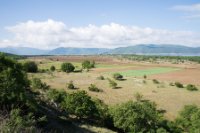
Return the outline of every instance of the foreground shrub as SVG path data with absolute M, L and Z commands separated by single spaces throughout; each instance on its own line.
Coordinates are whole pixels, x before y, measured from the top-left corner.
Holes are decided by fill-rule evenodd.
M 113 118 L 114 124 L 116 127 L 124 130 L 124 132 L 144 132 L 153 131 L 155 132 L 158 127 L 158 126 L 160 123 L 162 116 L 156 108 L 156 106 L 154 103 L 146 101 L 144 102 L 135 102 L 129 101 L 129 102 L 119 105 L 115 107 L 111 110 L 111 114 Z
M 94 100 L 93 102 L 90 96 L 89 97 L 85 91 L 77 91 L 79 92 L 74 92 L 70 94 L 67 97 L 66 96 L 62 105 L 63 110 L 64 109 L 70 114 L 76 115 L 79 118 L 91 118 L 95 116 L 97 111 L 97 109 L 95 105 L 95 104 Z
M 197 91 L 198 89 L 195 85 L 189 84 L 188 84 L 186 88 L 187 90 L 192 91 Z
M 113 76 L 114 79 L 117 80 L 122 80 L 123 78 L 123 76 L 122 75 L 118 73 L 114 73 Z
M 26 72 L 35 73 L 38 71 L 38 67 L 36 63 L 32 61 L 27 61 L 29 62 L 25 62 L 23 65 L 23 67 Z
M 195 105 L 188 105 L 186 106 L 185 106 L 183 110 L 180 113 L 177 119 L 176 118 L 176 123 L 185 131 L 183 132 L 196 133 L 200 132 L 200 108 Z
M 61 68 L 62 71 L 65 72 L 70 73 L 68 72 L 73 72 L 75 68 L 73 64 L 69 63 L 62 63 Z
M 91 84 L 88 88 L 89 90 L 94 92 L 98 92 L 103 91 L 101 90 L 97 87 L 95 86 L 97 85 Z
M 183 84 L 182 84 L 179 82 L 175 82 L 175 86 L 179 88 L 183 88 L 184 87 Z
M 3 125 L 1 125 L 0 133 L 1 132 L 7 133 L 12 132 L 36 132 L 37 130 L 35 126 L 36 125 L 36 121 L 35 118 L 32 113 L 27 114 L 29 115 L 23 115 L 23 117 L 20 109 L 13 109 L 10 113 L 7 119 Z
M 67 93 L 64 91 L 60 91 L 53 89 L 49 89 L 47 93 L 47 95 L 48 99 L 52 100 L 50 101 L 56 104 L 61 104 L 67 96 Z

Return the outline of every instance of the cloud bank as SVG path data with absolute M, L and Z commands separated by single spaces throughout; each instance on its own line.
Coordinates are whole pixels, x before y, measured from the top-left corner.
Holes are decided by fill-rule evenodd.
M 111 48 L 141 44 L 180 44 L 190 46 L 200 46 L 200 35 L 197 33 L 189 31 L 173 31 L 162 29 L 155 29 L 147 27 L 146 28 L 135 26 L 128 26 L 112 23 L 105 25 L 98 26 L 90 24 L 90 25 L 83 27 L 68 27 L 62 22 L 57 21 L 51 19 L 41 22 L 33 21 L 31 20 L 26 22 L 20 23 L 14 26 L 6 27 L 6 30 L 14 35 L 13 39 L 0 40 L 0 47 L 12 46 L 16 46 L 31 47 L 43 49 L 50 49 L 58 47 L 90 47 L 107 48 Z
M 177 5 L 171 8 L 174 10 L 181 11 L 185 13 L 185 14 L 184 18 L 191 19 L 200 18 L 200 3 L 196 3 L 198 4 L 186 5 Z

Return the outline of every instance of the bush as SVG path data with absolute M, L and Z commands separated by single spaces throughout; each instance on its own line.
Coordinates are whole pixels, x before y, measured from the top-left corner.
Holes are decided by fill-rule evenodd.
M 117 83 L 114 81 L 110 79 L 108 79 L 110 87 L 112 87 L 114 90 L 117 86 Z
M 98 80 L 104 80 L 105 79 L 104 76 L 100 75 L 102 76 L 97 77 Z
M 67 88 L 70 89 L 75 89 L 75 87 L 73 83 L 73 81 L 71 81 L 67 84 Z
M 200 131 L 200 108 L 199 108 L 195 105 L 186 105 L 184 108 L 179 114 L 178 119 L 177 117 L 176 122 L 184 131 L 182 132 L 196 133 Z
M 91 84 L 88 88 L 90 91 L 98 92 L 102 91 L 100 89 L 95 86 L 97 85 Z
M 143 76 L 145 80 L 147 77 L 146 75 Z
M 61 101 L 62 103 L 67 96 L 67 93 L 64 91 L 60 91 L 53 89 L 49 89 L 47 93 L 47 95 L 48 99 L 49 99 L 56 103 L 61 104 Z
M 26 72 L 35 73 L 38 71 L 38 67 L 36 63 L 32 61 L 27 61 L 29 62 L 25 62 L 23 65 L 23 67 Z
M 138 102 L 129 101 L 129 102 L 119 105 L 115 107 L 111 110 L 111 114 L 113 118 L 114 124 L 114 126 L 121 129 L 125 132 L 151 132 L 149 131 L 155 132 L 157 128 L 158 128 L 163 116 L 156 108 L 156 105 L 153 103 L 148 101 L 140 102 L 136 101 Z
M 75 68 L 73 64 L 69 63 L 62 63 L 61 68 L 62 71 L 65 72 L 70 73 L 68 72 L 73 72 Z
M 183 88 L 183 84 L 182 84 L 179 82 L 175 82 L 175 86 L 179 88 Z
M 47 90 L 51 87 L 49 86 L 44 82 L 44 83 L 38 78 L 33 78 L 32 82 L 31 83 L 33 88 L 36 89 L 37 89 Z
M 88 69 L 96 67 L 95 66 L 95 62 L 93 61 L 91 62 L 87 60 L 86 60 L 82 62 L 82 68 L 84 69 Z
M 155 79 L 153 79 L 153 83 L 158 84 L 159 84 L 159 81 Z
M 198 89 L 195 85 L 189 84 L 188 84 L 186 88 L 187 90 L 192 91 L 197 91 Z
M 93 102 L 90 96 L 89 97 L 85 91 L 77 91 L 79 92 L 74 92 L 70 94 L 66 97 L 65 98 L 64 103 L 63 101 L 62 108 L 64 109 L 69 113 L 75 115 L 79 118 L 91 118 L 95 116 L 96 116 L 97 109 L 95 105 L 95 104 L 94 100 Z
M 137 101 L 141 101 L 143 97 L 143 95 L 137 92 L 137 93 L 134 94 L 134 96 L 136 100 Z
M 123 78 L 123 76 L 122 75 L 118 73 L 114 73 L 113 76 L 114 79 L 117 80 L 122 80 Z
M 55 71 L 56 70 L 55 66 L 51 66 L 50 69 L 51 71 Z

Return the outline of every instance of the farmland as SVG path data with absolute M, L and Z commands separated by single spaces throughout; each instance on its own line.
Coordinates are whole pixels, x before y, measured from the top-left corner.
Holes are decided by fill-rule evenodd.
M 200 69 L 200 65 L 196 63 L 190 63 L 186 62 L 181 64 L 173 64 L 168 62 L 159 64 L 150 62 L 128 61 L 127 60 L 123 61 L 113 57 L 107 56 L 50 56 L 48 57 L 31 57 L 25 60 L 31 60 L 34 61 L 38 64 L 39 69 L 49 69 L 53 64 L 56 68 L 56 71 L 43 73 L 29 74 L 29 78 L 31 79 L 35 77 L 39 78 L 45 82 L 53 88 L 60 90 L 64 90 L 70 93 L 77 90 L 72 90 L 67 89 L 66 84 L 72 81 L 77 88 L 79 88 L 78 90 L 83 90 L 87 91 L 90 96 L 103 100 L 107 104 L 111 106 L 118 104 L 123 103 L 130 100 L 135 100 L 134 95 L 136 93 L 141 93 L 144 97 L 146 99 L 153 101 L 157 104 L 159 108 L 166 110 L 165 117 L 172 120 L 175 119 L 179 111 L 186 105 L 191 104 L 195 104 L 200 105 L 200 95 L 199 91 L 195 92 L 188 91 L 184 88 L 178 88 L 175 86 L 171 86 L 170 83 L 178 81 L 186 85 L 191 83 L 197 85 L 199 88 L 200 78 Z M 96 63 L 96 67 L 87 71 L 80 72 L 66 73 L 60 71 L 60 67 L 63 62 L 71 62 L 75 67 L 77 71 L 81 69 L 81 62 L 84 60 L 94 60 Z M 108 82 L 107 78 L 112 79 L 112 74 L 118 72 L 124 76 L 124 81 L 116 81 L 118 85 L 118 89 L 111 89 Z M 103 91 L 98 93 L 89 91 L 87 87 L 91 85 L 89 84 L 94 84 Z M 159 85 L 152 82 L 153 78 L 159 81 Z M 104 76 L 105 80 L 100 80 L 96 79 L 100 76 Z M 144 79 L 144 75 L 148 76 Z M 24 60 L 21 60 L 22 63 Z M 193 75 L 194 79 L 192 77 Z

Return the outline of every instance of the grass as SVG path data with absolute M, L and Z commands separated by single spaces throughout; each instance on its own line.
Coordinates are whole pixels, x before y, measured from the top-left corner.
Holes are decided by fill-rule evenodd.
M 163 67 L 158 67 L 156 68 L 147 69 L 139 70 L 134 70 L 120 71 L 119 73 L 123 75 L 124 76 L 129 77 L 134 76 L 141 77 L 145 75 L 148 75 L 146 76 L 156 74 L 166 73 L 174 71 L 181 70 L 177 68 Z

